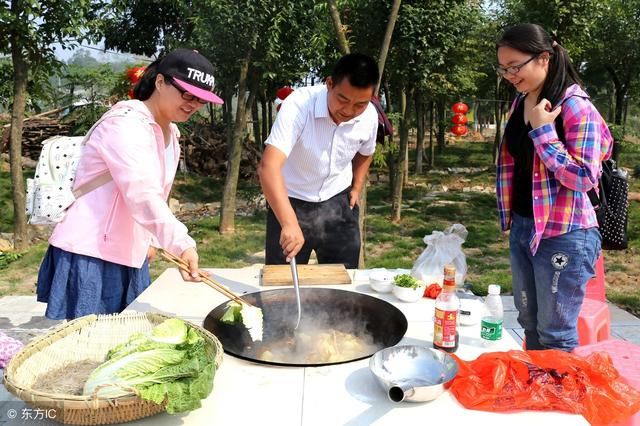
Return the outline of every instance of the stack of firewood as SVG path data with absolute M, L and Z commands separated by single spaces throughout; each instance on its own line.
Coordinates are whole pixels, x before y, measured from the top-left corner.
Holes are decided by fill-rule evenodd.
M 195 124 L 187 131 L 183 132 L 181 136 L 181 144 L 185 166 L 188 172 L 204 176 L 209 176 L 219 178 L 225 178 L 227 166 L 227 145 L 224 127 L 220 126 L 212 127 L 208 125 Z M 257 169 L 261 153 L 255 142 L 247 137 L 243 144 L 240 168 L 240 177 L 244 179 L 256 179 Z
M 51 137 L 59 135 L 64 136 L 68 135 L 72 128 L 72 124 L 66 123 L 62 123 L 58 120 L 54 119 L 40 119 L 28 121 L 24 123 L 22 142 L 22 155 L 32 159 L 37 160 L 41 151 L 43 141 Z
M 69 134 L 73 126 L 72 122 L 63 122 L 54 117 L 67 107 L 58 108 L 25 118 L 23 122 L 22 149 L 22 156 L 37 160 L 40 154 L 42 141 L 57 135 L 65 136 Z M 0 127 L 0 153 L 7 152 L 9 148 L 9 143 L 10 123 L 4 123 L 6 117 L 2 117 L 3 123 Z
M 209 176 L 222 179 L 226 176 L 227 144 L 224 126 L 220 125 L 212 126 L 202 123 L 189 123 L 182 131 L 180 142 L 182 150 L 182 160 L 187 172 L 205 176 Z M 25 120 L 23 129 L 22 148 L 22 156 L 37 161 L 42 147 L 41 142 L 55 135 L 69 135 L 73 124 L 60 122 L 56 119 L 50 119 L 42 117 Z M 257 174 L 257 168 L 261 155 L 260 149 L 255 142 L 247 137 L 243 144 L 240 169 L 240 179 L 255 179 Z M 5 126 L 3 130 L 2 140 L 0 144 L 0 152 L 8 152 L 8 145 L 9 127 Z

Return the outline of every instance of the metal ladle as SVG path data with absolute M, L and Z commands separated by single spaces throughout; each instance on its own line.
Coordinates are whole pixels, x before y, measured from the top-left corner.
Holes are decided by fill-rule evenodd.
M 294 330 L 298 328 L 301 318 L 301 304 L 299 288 L 299 282 L 297 270 L 297 265 L 295 257 L 291 257 L 290 264 L 292 276 L 292 279 L 295 291 L 296 296 L 297 312 L 297 319 L 296 324 Z

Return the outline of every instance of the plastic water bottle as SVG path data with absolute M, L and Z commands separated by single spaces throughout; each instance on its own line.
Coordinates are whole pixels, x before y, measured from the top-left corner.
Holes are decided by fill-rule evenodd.
M 486 347 L 494 344 L 502 338 L 503 324 L 503 307 L 500 293 L 501 289 L 499 285 L 493 284 L 488 286 L 488 296 L 485 298 L 483 315 L 481 319 L 481 337 Z

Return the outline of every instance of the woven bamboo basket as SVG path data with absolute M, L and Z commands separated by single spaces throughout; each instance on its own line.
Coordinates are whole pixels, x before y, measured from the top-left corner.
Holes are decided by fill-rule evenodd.
M 116 315 L 89 315 L 64 323 L 45 335 L 35 339 L 14 356 L 5 370 L 4 385 L 13 394 L 35 408 L 46 410 L 49 418 L 64 424 L 85 425 L 97 425 L 123 423 L 156 414 L 165 410 L 166 403 L 158 404 L 143 400 L 134 393 L 116 398 L 99 398 L 95 396 L 48 393 L 33 389 L 37 378 L 42 375 L 74 363 L 88 360 L 102 362 L 110 349 L 116 345 L 126 342 L 131 334 L 139 332 L 148 332 L 156 325 L 171 317 L 155 313 L 140 313 L 136 312 Z M 188 323 L 191 327 L 195 328 L 207 342 L 207 351 L 217 368 L 222 362 L 223 350 L 219 340 L 212 334 L 201 327 Z

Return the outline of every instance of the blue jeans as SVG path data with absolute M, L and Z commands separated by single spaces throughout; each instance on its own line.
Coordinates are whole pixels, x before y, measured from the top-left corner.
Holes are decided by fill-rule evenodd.
M 510 250 L 512 274 L 512 285 L 515 305 L 519 312 L 518 321 L 525 331 L 526 349 L 555 349 L 570 351 L 578 345 L 577 321 L 584 297 L 586 284 L 591 277 L 595 276 L 595 264 L 601 250 L 601 237 L 598 228 L 580 229 L 552 238 L 542 239 L 535 256 L 531 254 L 529 244 L 534 228 L 533 218 L 526 218 L 513 214 L 510 236 Z

